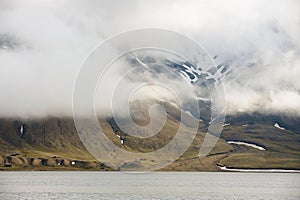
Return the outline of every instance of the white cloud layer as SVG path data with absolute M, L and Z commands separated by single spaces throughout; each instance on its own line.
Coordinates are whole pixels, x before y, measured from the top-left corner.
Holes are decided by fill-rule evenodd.
M 233 72 L 225 81 L 227 104 L 227 110 L 230 114 L 241 111 L 253 112 L 257 111 L 269 113 L 284 112 L 300 115 L 300 5 L 299 1 L 205 1 L 181 1 L 175 0 L 155 1 L 128 1 L 114 0 L 110 1 L 80 0 L 75 1 L 67 0 L 56 1 L 52 0 L 41 1 L 35 0 L 1 0 L 0 5 L 0 41 L 8 35 L 15 43 L 9 44 L 0 43 L 0 92 L 1 96 L 0 109 L 2 116 L 21 116 L 70 115 L 72 111 L 72 97 L 73 85 L 81 64 L 93 47 L 114 34 L 129 30 L 146 27 L 162 28 L 174 30 L 191 37 L 201 44 L 212 56 L 218 55 L 216 62 L 230 61 Z

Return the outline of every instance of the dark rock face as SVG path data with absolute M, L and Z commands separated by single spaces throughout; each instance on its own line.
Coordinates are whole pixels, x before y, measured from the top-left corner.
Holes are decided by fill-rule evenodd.
M 12 164 L 10 163 L 6 163 L 5 162 L 4 167 L 12 167 Z
M 9 50 L 16 49 L 16 48 L 21 46 L 21 44 L 19 40 L 15 37 L 11 35 L 7 34 L 0 34 L 0 50 Z
M 73 147 L 81 149 L 85 149 L 78 135 L 72 118 L 65 119 L 48 118 L 46 119 L 39 119 L 31 120 L 17 119 L 19 120 L 11 119 L 0 119 L 0 151 L 5 149 L 5 145 L 1 145 L 1 143 L 9 144 L 14 147 L 27 148 L 33 145 L 35 146 L 39 146 L 42 148 L 51 148 L 59 150 L 60 149 L 65 150 L 66 148 Z

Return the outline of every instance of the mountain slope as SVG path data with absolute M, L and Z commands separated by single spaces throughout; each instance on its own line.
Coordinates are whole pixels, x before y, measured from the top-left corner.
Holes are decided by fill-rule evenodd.
M 286 126 L 284 130 L 274 126 L 278 119 L 273 117 L 263 116 L 247 115 L 247 117 L 243 116 L 228 116 L 227 123 L 217 144 L 211 152 L 204 158 L 200 160 L 198 156 L 199 150 L 204 138 L 207 125 L 203 123 L 200 123 L 198 134 L 186 152 L 175 162 L 161 170 L 215 171 L 220 171 L 219 166 L 225 166 L 233 168 L 254 168 L 300 169 L 300 134 L 293 120 L 297 119 L 281 118 L 284 120 L 279 122 L 281 126 Z M 76 170 L 80 169 L 99 170 L 111 170 L 102 163 L 96 160 L 86 149 L 82 143 L 76 131 L 74 123 L 72 118 L 48 118 L 39 119 L 10 119 L 4 118 L 0 119 L 0 170 Z M 180 120 L 179 109 L 169 104 L 166 109 L 168 114 L 167 120 L 163 129 L 156 135 L 146 139 L 141 139 L 131 136 L 124 132 L 118 127 L 113 118 L 99 119 L 100 124 L 107 136 L 114 144 L 127 151 L 136 152 L 149 152 L 160 148 L 172 140 L 174 134 L 178 128 Z M 139 124 L 146 124 L 150 120 L 144 115 L 134 119 Z M 190 131 L 188 122 L 184 126 L 187 133 Z M 254 144 L 266 150 L 261 150 L 253 147 Z M 235 144 L 234 142 L 243 142 L 250 145 Z M 264 121 L 259 118 L 264 117 Z M 229 141 L 234 143 L 227 143 Z

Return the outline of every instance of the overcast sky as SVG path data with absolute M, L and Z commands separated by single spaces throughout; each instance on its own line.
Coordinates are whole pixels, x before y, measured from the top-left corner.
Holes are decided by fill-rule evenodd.
M 10 0 L 0 0 L 0 7 L 0 110 L 2 116 L 20 116 L 71 115 L 72 109 L 72 94 L 74 81 L 82 63 L 92 49 L 107 38 L 124 31 L 145 27 L 162 28 L 177 31 L 191 37 L 203 46 L 211 56 L 217 55 L 216 64 L 229 61 L 234 74 L 224 80 L 226 92 L 227 110 L 230 114 L 240 111 L 260 111 L 269 113 L 284 112 L 300 116 L 300 1 L 290 1 L 195 1 L 157 0 L 147 1 L 113 0 L 107 1 L 85 0 L 47 0 L 43 1 L 33 0 L 22 1 Z

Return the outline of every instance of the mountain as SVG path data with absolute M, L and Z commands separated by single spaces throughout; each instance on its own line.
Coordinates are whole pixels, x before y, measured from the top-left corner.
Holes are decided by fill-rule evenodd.
M 256 114 L 241 114 L 237 116 L 228 116 L 222 133 L 216 145 L 213 149 L 205 158 L 199 159 L 198 154 L 208 125 L 200 121 L 198 133 L 193 142 L 184 154 L 173 163 L 161 170 L 213 171 L 220 171 L 220 166 L 225 166 L 228 168 L 250 168 L 254 169 L 258 168 L 281 169 L 300 169 L 300 131 L 297 122 L 300 118 L 292 118 L 281 116 L 271 116 Z M 72 118 L 66 118 L 49 117 L 38 119 L 16 119 L 0 118 L 0 165 L 2 170 L 112 170 L 104 164 L 95 159 L 85 148 L 78 135 Z M 167 119 L 163 128 L 159 133 L 152 137 L 143 139 L 134 137 L 126 133 L 120 129 L 113 118 L 99 119 L 100 124 L 108 138 L 117 146 L 127 151 L 138 152 L 148 152 L 159 149 L 170 142 L 174 136 L 180 124 L 180 110 L 174 105 L 164 102 L 159 102 L 165 106 L 167 114 Z M 147 124 L 149 120 L 148 116 L 141 111 L 134 119 L 137 124 Z M 190 130 L 187 122 L 183 127 L 187 134 Z M 281 127 L 274 126 L 277 122 Z
M 81 169 L 104 170 L 110 169 L 98 161 L 89 154 L 82 143 L 77 132 L 72 118 L 58 118 L 50 117 L 41 119 L 10 119 L 4 118 L 0 119 L 0 161 L 1 169 L 45 170 L 52 169 Z M 169 103 L 167 107 L 168 116 L 165 124 L 162 130 L 154 136 L 144 139 L 137 138 L 129 135 L 119 129 L 113 118 L 98 119 L 106 135 L 115 145 L 128 151 L 137 152 L 147 152 L 159 149 L 171 141 L 174 136 L 180 124 L 179 110 Z M 199 146 L 202 142 L 205 134 L 199 131 L 193 143 L 183 158 L 194 160 L 198 156 Z M 186 170 L 218 170 L 213 159 L 207 159 L 207 161 L 203 161 L 194 169 L 194 167 Z M 232 148 L 222 140 L 216 145 L 217 149 L 212 152 L 218 153 L 229 150 Z M 138 124 L 147 123 L 147 116 L 139 114 L 139 118 L 134 117 Z M 190 133 L 188 121 L 184 126 L 184 130 L 188 134 Z M 172 165 L 164 170 L 173 170 Z M 179 158 L 178 163 L 184 162 L 182 158 Z M 76 163 L 74 166 L 71 165 L 72 161 Z M 207 168 L 208 165 L 214 168 Z M 178 166 L 173 166 L 176 168 L 180 169 Z M 164 101 L 160 103 L 166 104 Z
M 225 166 L 228 170 L 232 168 L 245 169 L 300 169 L 300 118 L 281 114 L 239 113 L 227 117 L 221 135 L 213 149 L 203 158 L 199 159 L 199 151 L 208 132 L 208 128 L 212 122 L 211 116 L 214 111 L 208 87 L 218 85 L 226 75 L 230 74 L 230 69 L 227 63 L 221 64 L 216 67 L 212 67 L 205 71 L 184 60 L 176 60 L 158 56 L 146 56 L 140 55 L 131 55 L 127 57 L 129 63 L 137 69 L 130 80 L 134 82 L 136 78 L 142 77 L 145 70 L 150 72 L 152 78 L 161 75 L 168 79 L 181 81 L 182 77 L 191 84 L 197 94 L 196 105 L 188 98 L 184 98 L 181 107 L 162 98 L 152 97 L 145 99 L 136 99 L 131 102 L 131 112 L 129 117 L 99 117 L 98 121 L 107 138 L 116 146 L 125 151 L 136 153 L 146 153 L 158 150 L 172 142 L 180 126 L 184 136 L 180 142 L 175 144 L 175 151 L 179 151 L 182 144 L 189 144 L 195 122 L 198 126 L 196 136 L 180 158 L 160 170 L 221 171 Z M 87 150 L 77 132 L 73 119 L 69 117 L 23 118 L 8 118 L 2 117 L 0 121 L 0 169 L 7 170 L 112 170 L 101 156 L 97 160 Z M 158 104 L 166 110 L 166 119 L 162 129 L 156 134 L 146 138 L 135 137 L 134 135 L 147 135 L 147 131 L 155 131 L 156 126 L 149 127 L 146 131 L 131 125 L 130 117 L 137 125 L 146 126 L 150 123 L 149 109 L 152 104 Z M 161 157 L 156 160 L 149 157 L 140 160 L 124 157 L 127 162 L 120 166 L 119 170 L 134 170 L 138 168 L 142 168 L 150 163 L 154 166 L 170 158 Z M 164 122 L 164 118 L 156 111 L 151 118 L 157 123 Z M 96 133 L 92 137 L 91 142 L 98 142 Z M 7 37 L 2 36 L 2 44 L 11 44 L 6 42 Z M 200 116 L 197 115 L 195 106 L 200 108 Z M 114 163 L 122 162 L 115 157 Z M 170 69 L 174 73 L 168 73 Z M 89 127 L 92 131 L 95 127 Z

